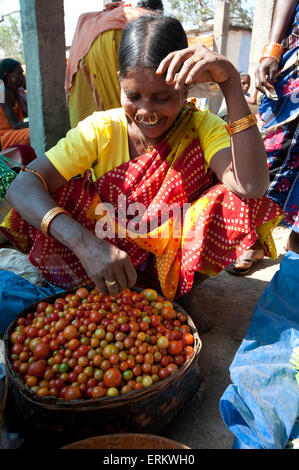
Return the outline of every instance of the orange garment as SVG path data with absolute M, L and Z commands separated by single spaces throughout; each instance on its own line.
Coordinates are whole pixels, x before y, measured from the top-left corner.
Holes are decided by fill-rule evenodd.
M 67 63 L 65 89 L 67 98 L 69 97 L 70 89 L 73 77 L 78 69 L 80 60 L 87 54 L 92 44 L 101 33 L 111 30 L 122 30 L 126 26 L 127 22 L 135 19 L 144 14 L 150 14 L 148 9 L 134 7 L 129 3 L 113 3 L 106 5 L 105 9 L 99 12 L 92 12 L 83 14 L 79 17 L 69 55 L 69 59 Z
M 17 145 L 30 145 L 30 134 L 29 128 L 19 129 L 16 130 L 12 129 L 10 124 L 1 106 L 0 107 L 0 137 L 1 149 L 3 150 L 9 147 Z M 14 107 L 14 111 L 19 122 L 23 122 L 24 118 L 19 102 L 16 99 Z

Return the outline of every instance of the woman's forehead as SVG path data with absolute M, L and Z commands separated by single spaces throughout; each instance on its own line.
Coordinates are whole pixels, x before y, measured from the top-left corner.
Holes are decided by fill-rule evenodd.
M 127 71 L 125 75 L 121 80 L 121 84 L 122 88 L 139 87 L 147 87 L 145 88 L 153 87 L 169 89 L 171 86 L 165 82 L 165 76 L 156 74 L 156 69 L 148 67 L 149 68 L 135 69 L 131 69 Z

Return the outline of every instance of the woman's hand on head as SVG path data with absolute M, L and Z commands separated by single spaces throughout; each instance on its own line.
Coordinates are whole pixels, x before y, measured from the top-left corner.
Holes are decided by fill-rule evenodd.
M 176 51 L 169 54 L 162 60 L 157 70 L 158 74 L 166 73 L 166 82 L 174 85 L 176 89 L 180 89 L 185 85 L 189 85 L 207 82 L 215 82 L 221 85 L 232 77 L 239 77 L 237 71 L 231 62 L 225 57 L 213 51 L 202 45 L 196 45 L 196 46 Z
M 264 58 L 258 65 L 255 72 L 255 85 L 256 89 L 265 94 L 266 90 L 273 91 L 274 87 L 273 85 L 276 73 L 279 65 L 276 59 L 270 58 Z
M 75 252 L 80 260 L 88 275 L 102 293 L 107 293 L 114 296 L 125 289 L 133 287 L 137 280 L 136 270 L 133 266 L 127 253 L 119 249 L 108 242 L 101 240 L 87 230 L 86 235 L 87 239 L 79 245 Z M 105 281 L 111 282 L 116 281 L 116 283 L 110 286 L 106 285 Z

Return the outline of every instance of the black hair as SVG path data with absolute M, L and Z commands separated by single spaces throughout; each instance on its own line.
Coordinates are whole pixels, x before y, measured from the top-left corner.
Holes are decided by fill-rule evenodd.
M 186 34 L 180 22 L 175 18 L 158 14 L 149 14 L 138 18 L 128 23 L 123 32 L 119 55 L 119 67 L 120 77 L 124 77 L 127 71 L 134 68 L 152 67 L 157 68 L 162 60 L 171 52 L 189 47 Z
M 164 10 L 164 8 L 163 4 L 161 0 L 141 0 L 140 2 L 139 0 L 136 6 L 139 7 L 141 7 L 153 10 Z
M 250 77 L 249 73 L 241 71 L 238 73 L 240 74 L 240 78 L 245 77 L 243 76 L 248 76 L 250 79 Z
M 3 59 L 0 63 L 0 79 L 3 80 L 3 81 L 6 86 L 7 82 L 7 79 L 6 74 L 8 73 L 12 73 L 15 69 L 17 66 L 21 65 L 20 62 L 14 59 L 10 58 L 5 58 L 7 59 Z

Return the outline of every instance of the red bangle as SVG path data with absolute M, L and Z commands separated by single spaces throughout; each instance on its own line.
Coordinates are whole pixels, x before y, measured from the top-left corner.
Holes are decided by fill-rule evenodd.
M 262 55 L 259 61 L 261 63 L 264 59 L 268 58 L 272 58 L 276 60 L 279 63 L 281 59 L 284 49 L 284 48 L 281 44 L 277 43 L 269 43 L 264 46 L 262 51 Z

